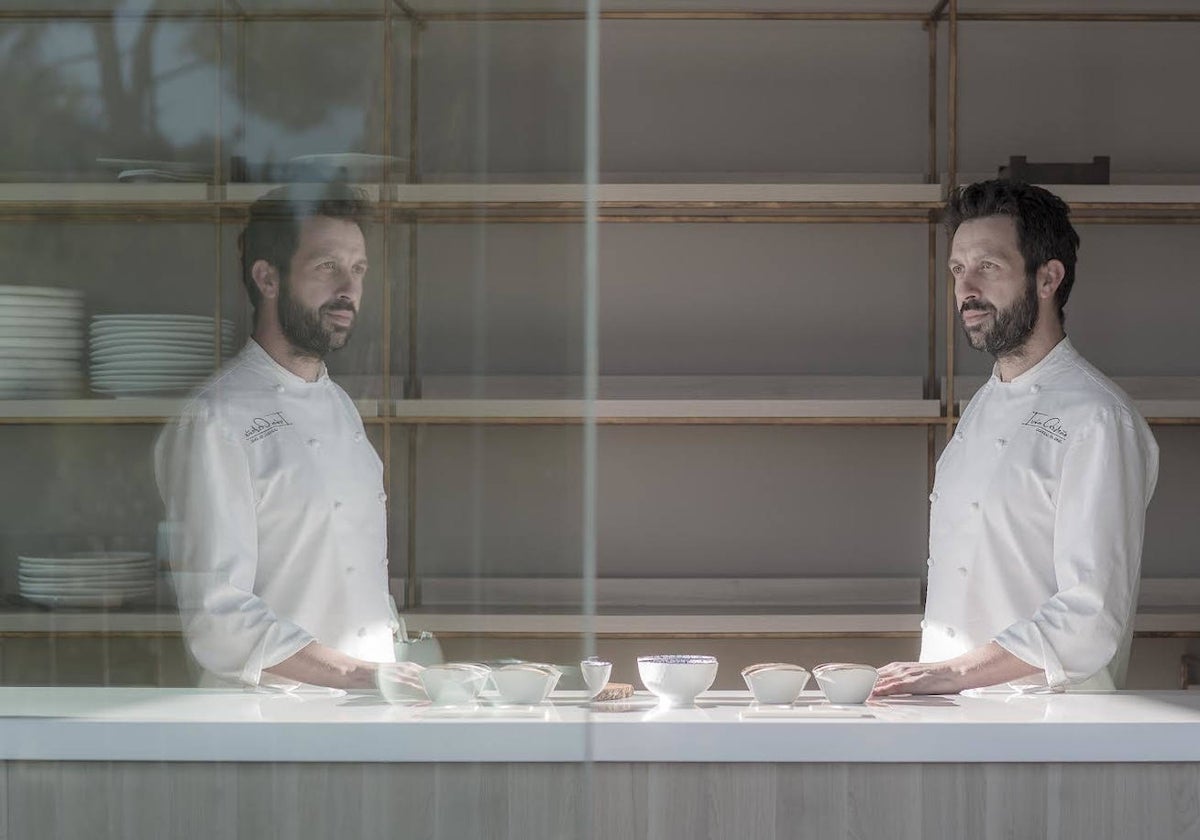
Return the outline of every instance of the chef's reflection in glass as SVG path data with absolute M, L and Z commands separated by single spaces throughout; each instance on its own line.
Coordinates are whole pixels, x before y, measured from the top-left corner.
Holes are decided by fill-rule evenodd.
M 987 181 L 959 189 L 949 203 L 946 222 L 952 243 L 948 262 L 963 330 L 972 347 L 994 356 L 993 375 L 966 406 L 956 432 L 938 462 L 931 508 L 928 590 L 919 663 L 893 663 L 881 669 L 874 695 L 951 693 L 978 687 L 1111 689 L 1124 683 L 1136 606 L 1146 509 L 1157 481 L 1158 448 L 1148 426 L 1127 396 L 1074 349 L 1064 330 L 1064 310 L 1074 282 L 1078 240 L 1065 202 L 1044 189 L 1013 181 Z
M 178 421 L 162 432 L 155 449 L 156 476 L 173 528 L 171 555 L 187 648 L 205 673 L 201 681 L 281 686 L 304 683 L 346 688 L 374 685 L 376 663 L 394 661 L 392 612 L 387 586 L 385 498 L 382 466 L 351 399 L 329 376 L 323 360 L 351 339 L 369 267 L 362 224 L 367 209 L 360 193 L 342 184 L 280 187 L 253 204 L 240 243 L 243 280 L 254 311 L 253 336 L 239 353 L 192 397 Z

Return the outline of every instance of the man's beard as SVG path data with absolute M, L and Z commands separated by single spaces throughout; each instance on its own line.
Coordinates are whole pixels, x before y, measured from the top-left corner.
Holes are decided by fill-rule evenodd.
M 973 349 L 985 351 L 997 359 L 1018 353 L 1028 340 L 1037 324 L 1039 313 L 1035 276 L 1028 276 L 1025 294 L 1005 310 L 997 310 L 991 305 L 978 300 L 966 302 L 960 310 L 960 314 L 974 310 L 992 312 L 994 317 L 990 328 L 969 329 L 963 323 L 963 331 Z
M 355 312 L 353 305 L 346 301 L 335 300 L 314 310 L 307 309 L 292 297 L 287 281 L 283 280 L 280 285 L 279 306 L 278 310 L 281 330 L 290 343 L 300 355 L 323 359 L 331 352 L 344 346 L 348 341 L 354 325 L 346 327 L 327 327 L 323 321 L 324 313 L 332 311 L 342 311 Z

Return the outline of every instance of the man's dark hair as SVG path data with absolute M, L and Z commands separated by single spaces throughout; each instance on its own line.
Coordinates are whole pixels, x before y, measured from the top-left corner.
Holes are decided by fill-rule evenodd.
M 286 281 L 291 259 L 298 249 L 303 221 L 315 217 L 330 217 L 354 222 L 361 230 L 368 213 L 368 205 L 363 191 L 341 183 L 289 185 L 272 190 L 253 203 L 248 212 L 248 222 L 239 237 L 243 281 L 256 317 L 262 294 L 252 278 L 252 267 L 257 260 L 264 260 L 277 269 L 281 281 Z
M 1070 209 L 1063 200 L 1043 188 L 1011 179 L 998 179 L 975 183 L 958 189 L 951 194 L 944 220 L 951 241 L 961 223 L 971 220 L 995 216 L 1013 217 L 1018 236 L 1018 247 L 1024 259 L 1027 276 L 1032 277 L 1041 266 L 1053 258 L 1059 260 L 1065 269 L 1062 281 L 1055 295 L 1060 322 L 1065 322 L 1064 310 L 1075 279 L 1076 253 L 1080 243 L 1079 237 L 1069 220 Z

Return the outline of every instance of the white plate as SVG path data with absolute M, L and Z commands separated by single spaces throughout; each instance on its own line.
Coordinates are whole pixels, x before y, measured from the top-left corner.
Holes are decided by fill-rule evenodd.
M 0 379 L 45 379 L 79 377 L 83 377 L 83 362 L 64 359 L 31 359 L 28 363 L 6 359 L 0 359 Z M 31 364 L 36 361 L 54 362 L 53 364 L 39 365 Z
M 127 349 L 117 348 L 92 351 L 90 355 L 92 364 L 124 363 L 145 360 L 190 362 L 212 365 L 215 359 L 211 346 L 202 351 L 178 349 L 145 349 L 133 348 Z
M 33 391 L 61 390 L 81 387 L 84 381 L 83 376 L 62 376 L 42 378 L 27 378 L 7 377 L 0 373 L 0 386 L 10 389 L 22 389 Z
M 6 308 L 0 311 L 0 329 L 6 329 L 12 326 L 47 326 L 54 331 L 69 328 L 83 332 L 83 312 L 63 312 L 59 314 L 48 312 L 42 316 L 35 314 L 10 314 Z
M 180 372 L 184 373 L 209 372 L 213 370 L 213 365 L 202 360 L 184 359 L 136 358 L 123 360 L 92 361 L 90 369 L 93 374 L 124 373 L 146 374 L 164 372 Z
M 82 338 L 82 331 L 78 328 L 70 325 L 54 326 L 27 325 L 21 326 L 8 326 L 0 325 L 0 337 L 5 338 Z
M 49 400 L 68 400 L 80 398 L 83 394 L 83 388 L 74 388 L 55 390 L 41 390 L 34 392 L 17 388 L 12 390 L 6 386 L 0 386 L 0 400 L 6 401 Z
M 152 322 L 160 324 L 175 324 L 182 323 L 199 324 L 211 326 L 214 320 L 211 315 L 198 315 L 167 313 L 160 314 L 154 313 L 111 313 L 93 315 L 93 323 L 123 323 L 138 324 L 148 322 Z M 222 319 L 222 327 L 232 329 L 234 323 L 227 319 Z
M 20 567 L 18 574 L 18 581 L 36 584 L 50 584 L 64 582 L 93 583 L 145 583 L 156 579 L 158 569 L 155 564 L 144 568 L 118 568 L 111 571 L 105 571 L 105 567 L 90 567 L 46 568 Z
M 118 582 L 94 584 L 85 583 L 79 584 L 68 582 L 19 583 L 19 589 L 21 593 L 76 595 L 106 593 L 122 593 L 130 595 L 138 595 L 153 591 L 157 587 L 154 579 L 140 581 L 129 583 Z
M 82 369 L 82 361 L 74 360 L 50 358 L 41 358 L 19 359 L 0 353 L 0 369 L 31 370 L 40 370 L 50 372 L 69 370 L 70 371 L 77 371 Z
M 102 565 L 107 564 L 120 565 L 130 563 L 154 562 L 152 556 L 149 552 L 137 551 L 83 551 L 51 554 L 40 554 L 18 555 L 18 560 L 23 563 L 33 563 L 57 565 Z
M 96 162 L 106 167 L 116 171 L 131 169 L 155 169 L 176 174 L 193 174 L 197 175 L 208 174 L 212 173 L 212 166 L 192 161 L 171 161 L 140 159 L 131 159 L 102 157 L 96 158 Z
M 50 607 L 81 608 L 111 608 L 120 606 L 126 601 L 135 599 L 123 594 L 60 595 L 46 595 L 29 593 L 21 595 L 28 601 Z
M 83 349 L 84 343 L 82 336 L 67 338 L 0 337 L 0 347 L 19 349 L 35 348 L 58 349 Z
M 82 302 L 77 302 L 47 298 L 35 301 L 27 298 L 17 298 L 0 296 L 0 310 L 11 318 L 22 316 L 45 318 L 69 318 L 82 321 L 84 313 L 84 306 Z
M 171 347 L 209 349 L 213 346 L 213 334 L 209 332 L 189 333 L 185 331 L 161 330 L 148 330 L 124 333 L 93 333 L 90 337 L 91 347 L 103 348 L 126 345 L 154 347 Z M 233 337 L 222 335 L 222 346 L 230 346 L 233 342 Z
M 34 578 L 49 578 L 124 575 L 136 575 L 148 577 L 155 574 L 159 565 L 153 560 L 143 560 L 137 563 L 77 565 L 79 564 L 39 563 L 22 563 L 17 570 L 17 575 Z
M 25 296 L 43 298 L 41 297 L 72 300 L 83 298 L 84 294 L 82 290 L 58 287 L 27 286 L 15 285 L 0 285 L 0 296 Z

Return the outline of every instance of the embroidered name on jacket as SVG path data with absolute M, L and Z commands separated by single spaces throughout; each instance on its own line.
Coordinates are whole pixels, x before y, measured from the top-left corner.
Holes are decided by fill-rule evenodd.
M 1062 425 L 1061 419 L 1041 412 L 1033 411 L 1029 417 L 1021 425 L 1032 428 L 1040 434 L 1055 442 L 1060 444 L 1068 438 L 1068 432 Z
M 292 425 L 281 412 L 274 412 L 266 415 L 254 418 L 249 428 L 245 430 L 244 435 L 247 442 L 252 443 L 257 442 L 273 434 L 282 428 Z

